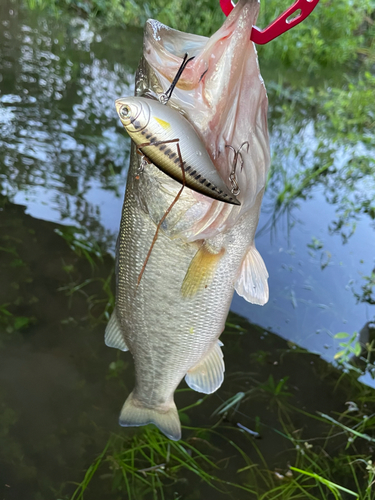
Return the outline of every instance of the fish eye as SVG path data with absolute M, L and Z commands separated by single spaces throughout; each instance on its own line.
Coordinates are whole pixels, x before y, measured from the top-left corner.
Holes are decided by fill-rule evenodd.
M 125 105 L 120 108 L 119 114 L 121 118 L 125 119 L 130 117 L 131 113 L 130 107 L 126 105 Z

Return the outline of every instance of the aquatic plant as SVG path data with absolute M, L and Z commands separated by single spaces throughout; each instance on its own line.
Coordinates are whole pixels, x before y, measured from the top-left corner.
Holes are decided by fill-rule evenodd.
M 362 349 L 360 344 L 358 340 L 358 333 L 354 332 L 352 336 L 345 332 L 338 332 L 333 338 L 340 339 L 347 339 L 339 343 L 339 344 L 343 349 L 339 351 L 335 354 L 334 358 L 340 360 L 341 363 L 347 363 L 353 355 L 357 357 L 361 354 Z
M 340 423 L 340 421 L 323 414 L 319 418 L 306 412 L 305 416 L 325 422 L 327 437 L 324 443 L 324 436 L 302 439 L 301 430 L 291 427 L 291 421 L 284 423 L 281 436 L 286 446 L 295 451 L 288 453 L 288 459 L 277 461 L 285 466 L 270 467 L 267 462 L 249 429 L 243 426 L 239 429 L 231 431 L 232 436 L 228 438 L 228 428 L 225 424 L 214 429 L 188 428 L 191 434 L 187 441 L 171 442 L 153 428 L 147 428 L 130 437 L 112 436 L 100 456 L 88 469 L 83 480 L 78 486 L 70 500 L 80 500 L 89 496 L 92 487 L 101 489 L 110 481 L 112 491 L 118 494 L 125 494 L 128 499 L 171 498 L 172 491 L 176 491 L 174 498 L 185 498 L 183 483 L 188 480 L 191 485 L 189 498 L 201 498 L 203 482 L 217 499 L 225 498 L 228 493 L 236 498 L 277 499 L 329 499 L 331 493 L 335 499 L 342 499 L 344 493 L 362 500 L 375 498 L 372 486 L 375 476 L 369 450 L 366 458 L 354 450 L 350 453 L 343 450 L 342 445 L 337 450 L 337 441 L 342 432 L 334 432 L 337 427 L 344 431 L 344 447 L 346 436 L 348 448 L 354 446 L 355 438 L 371 442 L 375 441 L 357 425 L 357 420 L 352 421 L 352 427 Z M 223 457 L 223 448 L 228 453 L 228 445 L 233 448 L 231 454 Z M 332 439 L 336 444 L 336 450 L 333 456 L 330 444 Z M 257 454 L 257 460 L 249 450 L 249 445 Z M 366 430 L 374 429 L 373 424 Z
M 361 287 L 361 292 L 354 291 L 354 294 L 358 302 L 363 302 L 367 303 L 371 305 L 375 305 L 375 267 L 369 276 L 366 275 L 362 277 L 365 282 Z
M 55 229 L 56 234 L 62 237 L 68 244 L 71 249 L 80 257 L 82 256 L 89 262 L 92 269 L 95 269 L 96 265 L 95 259 L 101 261 L 103 254 L 103 250 L 97 242 L 88 238 L 88 235 L 83 233 L 83 231 L 76 228 L 67 226 L 60 229 Z

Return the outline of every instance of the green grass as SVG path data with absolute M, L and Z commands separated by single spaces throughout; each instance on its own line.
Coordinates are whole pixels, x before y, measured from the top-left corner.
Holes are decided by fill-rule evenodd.
M 70 500 L 90 499 L 90 492 L 99 488 L 112 492 L 114 498 L 139 499 L 203 498 L 200 493 L 220 499 L 225 498 L 268 500 L 323 500 L 355 498 L 362 500 L 374 500 L 375 467 L 371 461 L 375 439 L 375 402 L 373 390 L 359 383 L 353 373 L 334 375 L 337 380 L 333 393 L 343 388 L 348 398 L 357 397 L 342 413 L 311 413 L 294 404 L 296 393 L 294 388 L 289 395 L 286 378 L 275 380 L 271 377 L 264 383 L 246 375 L 253 385 L 250 389 L 231 396 L 214 410 L 210 426 L 203 428 L 183 426 L 184 440 L 176 443 L 167 439 L 153 426 L 130 430 L 111 436 L 104 450 L 88 469 Z M 257 433 L 243 425 L 234 424 L 251 413 L 257 400 L 271 413 L 273 423 L 267 423 L 264 416 L 254 420 Z M 181 417 L 198 405 L 206 405 L 213 396 L 208 396 L 180 410 Z M 270 453 L 267 449 L 270 443 L 274 444 L 277 455 Z M 300 352 L 293 356 L 305 355 Z M 266 436 L 264 441 L 258 437 Z
M 150 498 L 168 498 L 165 494 L 165 487 L 177 483 L 180 477 L 186 475 L 199 478 L 214 490 L 225 491 L 230 487 L 251 493 L 255 493 L 253 489 L 245 485 L 224 480 L 219 477 L 220 467 L 211 459 L 210 455 L 202 452 L 199 448 L 202 444 L 215 450 L 206 439 L 195 437 L 199 446 L 194 446 L 189 442 L 184 441 L 174 442 L 166 438 L 156 429 L 149 426 L 128 440 L 117 436 L 113 436 L 100 456 L 88 469 L 82 482 L 77 488 L 70 500 L 79 500 L 83 499 L 93 477 L 101 465 L 111 472 L 112 489 L 126 494 L 129 499 L 143 498 L 150 494 Z
M 233 440 L 226 438 L 220 429 L 213 430 L 189 428 L 192 436 L 186 441 L 174 442 L 170 441 L 153 428 L 147 427 L 131 438 L 112 436 L 102 453 L 88 469 L 81 484 L 80 483 L 70 500 L 79 500 L 90 497 L 90 484 L 95 475 L 99 475 L 112 491 L 126 496 L 127 499 L 170 498 L 171 486 L 175 486 L 184 478 L 192 484 L 204 482 L 214 492 L 233 495 L 237 498 L 278 499 L 342 499 L 344 493 L 362 500 L 369 500 L 375 498 L 372 486 L 375 476 L 374 468 L 369 458 L 348 453 L 341 453 L 332 458 L 322 447 L 295 439 L 290 432 L 284 436 L 286 445 L 294 447 L 294 457 L 290 463 L 285 462 L 284 469 L 271 469 L 260 452 L 257 461 L 250 459 L 245 450 L 243 435 L 241 440 L 238 432 Z M 218 457 L 220 450 L 210 443 L 211 438 L 215 437 L 215 446 L 218 436 L 232 446 L 232 454 L 219 462 Z M 242 463 L 229 478 L 225 468 L 232 459 L 235 453 L 237 461 Z M 240 496 L 242 491 L 248 496 Z M 359 432 L 361 438 L 367 437 Z M 235 441 L 242 441 L 242 446 Z

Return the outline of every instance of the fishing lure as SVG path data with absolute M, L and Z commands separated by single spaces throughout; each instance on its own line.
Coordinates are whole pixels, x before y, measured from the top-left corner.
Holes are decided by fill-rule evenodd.
M 145 155 L 156 166 L 165 173 L 182 184 L 185 176 L 185 185 L 197 192 L 218 200 L 235 205 L 241 204 L 222 180 L 215 167 L 201 140 L 191 124 L 179 113 L 173 109 L 157 101 L 142 97 L 127 97 L 116 100 L 116 108 L 123 125 L 141 153 Z M 179 144 L 183 160 L 181 164 L 177 149 L 176 144 Z
M 164 221 L 179 198 L 185 186 L 209 197 L 235 205 L 241 204 L 232 194 L 219 175 L 204 146 L 191 124 L 178 112 L 158 101 L 142 97 L 129 97 L 116 99 L 116 108 L 121 121 L 131 138 L 137 146 L 137 150 L 162 171 L 182 184 L 181 189 L 158 223 L 153 240 L 138 278 L 138 286 L 140 282 L 158 235 L 161 225 Z

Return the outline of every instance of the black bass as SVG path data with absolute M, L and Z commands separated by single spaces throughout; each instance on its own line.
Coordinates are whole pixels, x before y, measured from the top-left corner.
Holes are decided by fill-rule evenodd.
M 234 289 L 252 303 L 263 304 L 268 300 L 267 269 L 254 244 L 254 240 L 270 159 L 267 123 L 267 95 L 259 70 L 255 47 L 249 38 L 258 14 L 258 0 L 240 0 L 220 30 L 210 38 L 181 33 L 152 20 L 148 21 L 145 32 L 144 55 L 136 76 L 136 96 L 152 95 L 157 98 L 171 84 L 185 53 L 196 57 L 184 71 L 168 105 L 184 115 L 199 133 L 221 179 L 230 179 L 238 185 L 240 206 L 214 200 L 193 190 L 185 189 L 163 224 L 139 286 L 137 280 L 158 223 L 180 189 L 180 184 L 152 164 L 147 165 L 140 175 L 140 159 L 133 144 L 117 250 L 117 280 L 116 305 L 106 330 L 105 341 L 108 346 L 131 351 L 134 358 L 136 377 L 135 387 L 122 408 L 119 423 L 124 426 L 140 426 L 153 422 L 169 438 L 176 440 L 181 438 L 181 427 L 174 399 L 174 391 L 184 377 L 190 388 L 203 393 L 212 393 L 221 386 L 224 376 L 224 361 L 219 337 L 224 328 Z

